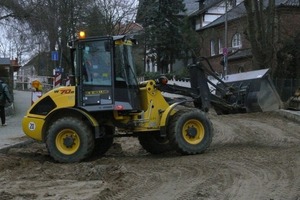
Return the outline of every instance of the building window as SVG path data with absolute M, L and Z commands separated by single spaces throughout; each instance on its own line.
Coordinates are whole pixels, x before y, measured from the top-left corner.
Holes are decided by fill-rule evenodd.
M 216 55 L 216 44 L 215 40 L 212 39 L 210 42 L 211 53 L 211 57 L 212 56 Z
M 218 42 L 219 54 L 223 54 L 223 43 L 221 39 L 219 38 Z
M 241 34 L 240 33 L 236 33 L 232 38 L 232 47 L 235 48 L 241 48 L 242 47 L 241 38 Z

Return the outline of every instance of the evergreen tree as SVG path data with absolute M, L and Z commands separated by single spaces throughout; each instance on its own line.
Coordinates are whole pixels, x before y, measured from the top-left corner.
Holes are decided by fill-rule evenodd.
M 174 63 L 175 59 L 180 57 L 182 49 L 182 34 L 180 30 L 182 29 L 184 22 L 183 18 L 181 15 L 184 11 L 185 4 L 184 6 L 183 0 L 149 0 L 145 1 L 141 1 L 137 15 L 137 22 L 143 24 L 145 31 L 145 45 L 147 50 L 149 50 L 149 53 L 154 53 L 156 56 L 156 62 L 159 69 L 161 73 L 167 73 L 169 63 L 171 66 L 171 72 L 172 70 L 172 64 Z

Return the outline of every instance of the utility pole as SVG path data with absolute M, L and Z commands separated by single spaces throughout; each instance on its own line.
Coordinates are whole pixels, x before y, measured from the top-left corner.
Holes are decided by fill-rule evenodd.
M 228 17 L 227 13 L 228 9 L 228 0 L 225 0 L 225 27 L 224 44 L 223 55 L 224 59 L 224 63 L 223 76 L 225 80 L 227 76 L 228 64 L 228 40 L 227 42 L 228 34 Z

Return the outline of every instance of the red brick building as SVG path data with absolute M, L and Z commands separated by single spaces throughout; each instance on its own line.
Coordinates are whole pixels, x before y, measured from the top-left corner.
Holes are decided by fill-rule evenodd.
M 245 36 L 247 25 L 246 10 L 242 1 L 231 1 L 234 3 L 228 5 L 228 11 L 226 17 L 224 6 L 226 5 L 224 0 L 222 1 L 216 0 L 206 1 L 200 1 L 202 4 L 202 9 L 200 4 L 199 7 L 200 9 L 194 12 L 189 16 L 194 25 L 195 30 L 199 33 L 200 42 L 199 40 L 200 51 L 199 54 L 204 57 L 208 57 L 217 72 L 223 72 L 223 66 L 220 64 L 223 59 L 223 53 L 225 33 L 225 21 L 227 21 L 227 46 L 229 54 L 228 59 L 228 74 L 252 70 L 253 63 L 252 62 L 252 51 L 250 43 Z M 298 33 L 300 33 L 300 6 L 298 0 L 277 0 L 276 3 L 274 40 L 273 42 L 275 50 L 279 50 L 286 40 L 293 37 Z M 219 17 L 210 22 L 205 21 L 205 19 L 209 19 L 213 14 Z M 276 52 L 273 61 L 274 61 L 273 66 L 276 66 Z

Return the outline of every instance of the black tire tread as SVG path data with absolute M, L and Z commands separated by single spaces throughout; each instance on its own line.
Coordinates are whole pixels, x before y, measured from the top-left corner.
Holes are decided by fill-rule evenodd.
M 67 163 L 78 162 L 83 160 L 89 157 L 91 154 L 94 148 L 94 137 L 89 126 L 81 120 L 77 118 L 73 117 L 63 117 L 54 122 L 50 127 L 48 131 L 48 133 L 46 137 L 46 146 L 51 157 L 58 162 Z M 57 133 L 56 132 L 64 128 L 77 129 L 78 134 L 80 135 L 81 145 L 78 151 L 72 155 L 65 155 L 60 152 L 57 148 L 55 144 L 55 138 Z
M 152 154 L 159 154 L 171 151 L 172 149 L 169 143 L 170 142 L 166 140 L 168 139 L 161 139 L 165 142 L 162 142 L 158 140 L 159 135 L 159 132 L 148 132 L 144 133 L 140 133 L 138 137 L 139 142 L 142 147 L 148 152 Z
M 168 135 L 169 140 L 171 145 L 174 149 L 177 152 L 181 154 L 188 155 L 199 154 L 204 152 L 210 145 L 212 141 L 213 133 L 212 123 L 211 122 L 205 115 L 201 110 L 195 109 L 183 109 L 178 111 L 177 111 L 172 117 L 169 124 L 168 129 L 169 130 Z M 198 147 L 184 143 L 183 139 L 181 139 L 181 130 L 177 125 L 182 122 L 184 116 L 188 116 L 189 115 L 199 115 L 205 128 L 205 141 L 200 143 Z

